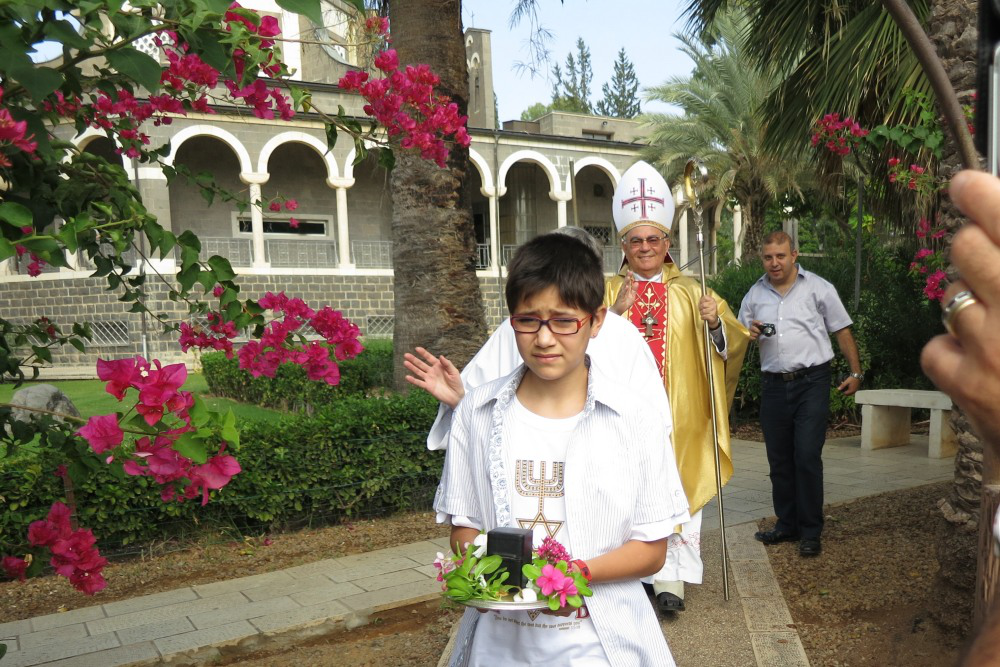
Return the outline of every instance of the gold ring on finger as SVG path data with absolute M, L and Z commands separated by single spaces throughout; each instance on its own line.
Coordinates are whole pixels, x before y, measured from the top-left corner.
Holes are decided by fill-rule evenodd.
M 955 324 L 958 314 L 963 310 L 968 307 L 978 303 L 978 301 L 974 294 L 969 290 L 962 290 L 954 295 L 942 310 L 942 321 L 949 334 L 956 336 L 955 328 Z

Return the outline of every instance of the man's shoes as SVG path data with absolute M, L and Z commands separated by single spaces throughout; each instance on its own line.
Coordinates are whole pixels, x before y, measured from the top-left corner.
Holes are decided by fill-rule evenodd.
M 759 531 L 754 534 L 755 539 L 767 545 L 772 545 L 789 541 L 797 541 L 800 539 L 798 534 L 776 530 L 770 530 L 768 531 Z
M 656 595 L 656 605 L 658 610 L 662 613 L 672 613 L 686 610 L 684 600 L 675 594 L 664 592 Z
M 822 548 L 820 538 L 806 538 L 801 540 L 799 547 L 799 555 L 805 557 L 812 557 L 820 555 Z

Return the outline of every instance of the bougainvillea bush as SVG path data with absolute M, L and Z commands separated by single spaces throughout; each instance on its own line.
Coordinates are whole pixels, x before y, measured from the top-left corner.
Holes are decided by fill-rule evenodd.
M 370 123 L 318 109 L 307 93 L 293 85 L 281 55 L 279 22 L 228 0 L 96 0 L 86 3 L 42 0 L 30 3 L 0 3 L 0 260 L 15 260 L 35 277 L 47 266 L 67 266 L 67 254 L 80 254 L 132 312 L 146 312 L 176 336 L 182 349 L 212 349 L 231 355 L 253 376 L 274 377 L 281 364 L 297 364 L 311 381 L 330 387 L 340 382 L 340 364 L 361 352 L 357 327 L 331 307 L 315 308 L 289 293 L 268 294 L 256 301 L 242 298 L 235 273 L 225 257 L 200 258 L 201 244 L 192 232 L 165 230 L 147 210 L 120 165 L 78 150 L 66 137 L 96 129 L 113 141 L 122 157 L 161 168 L 169 181 L 188 178 L 210 200 L 235 200 L 240 205 L 295 211 L 298 202 L 285 196 L 269 201 L 243 201 L 211 180 L 162 163 L 170 147 L 153 143 L 148 129 L 189 113 L 212 113 L 215 102 L 242 108 L 260 119 L 289 119 L 306 106 L 325 120 L 331 147 L 341 130 L 352 137 L 361 156 L 374 144 L 382 154 L 381 163 L 392 166 L 392 150 L 411 150 L 440 164 L 453 144 L 469 145 L 464 118 L 450 100 L 434 91 L 438 78 L 424 65 L 401 66 L 394 51 L 386 50 L 374 59 L 385 79 L 361 82 Z M 112 470 L 117 484 L 154 484 L 162 503 L 207 503 L 247 469 L 239 460 L 240 434 L 232 414 L 212 411 L 184 388 L 186 370 L 182 364 L 163 365 L 158 359 L 102 359 L 95 371 L 123 406 L 117 413 L 80 418 L 42 413 L 30 422 L 12 420 L 12 405 L 0 405 L 0 457 L 15 458 L 28 447 L 51 466 L 38 474 L 62 481 L 47 507 L 33 507 L 26 540 L 0 533 L 0 563 L 8 577 L 19 579 L 39 572 L 47 563 L 87 595 L 103 588 L 98 536 L 79 524 L 92 497 L 78 493 L 96 473 Z M 43 311 L 30 323 L 0 320 L 0 377 L 18 384 L 52 358 L 52 351 L 68 344 L 83 352 L 91 340 L 87 322 L 64 322 Z M 190 316 L 208 322 L 200 327 L 173 321 L 146 308 L 146 276 L 171 285 L 170 298 L 186 305 Z M 383 18 L 366 15 L 363 0 L 351 0 L 362 35 L 380 44 L 389 44 L 389 25 Z M 276 0 L 279 6 L 323 25 L 320 0 Z M 177 274 L 156 275 L 156 265 L 146 263 L 147 272 L 135 272 L 125 253 L 137 253 L 141 259 L 176 258 Z M 29 57 L 43 41 L 62 45 L 61 59 L 41 65 Z M 154 58 L 135 44 L 149 38 L 159 51 Z M 250 340 L 238 349 L 233 342 L 245 335 Z

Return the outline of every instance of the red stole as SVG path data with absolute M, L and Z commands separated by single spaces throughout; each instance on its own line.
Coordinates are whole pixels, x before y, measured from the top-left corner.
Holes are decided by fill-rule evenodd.
M 628 313 L 628 318 L 637 328 L 648 344 L 655 360 L 661 377 L 664 377 L 667 363 L 667 348 L 668 286 L 661 282 L 636 281 L 636 298 Z

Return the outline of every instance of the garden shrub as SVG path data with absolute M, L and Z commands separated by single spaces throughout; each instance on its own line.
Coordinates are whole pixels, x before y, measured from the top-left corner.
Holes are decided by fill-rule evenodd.
M 345 395 L 366 394 L 392 385 L 392 340 L 365 341 L 365 349 L 357 358 L 340 362 L 341 374 L 340 385 L 331 386 L 321 382 L 309 380 L 304 369 L 296 364 L 286 363 L 279 367 L 275 378 L 261 377 L 254 378 L 251 374 L 239 368 L 237 359 L 227 359 L 223 352 L 204 353 L 201 362 L 205 379 L 210 391 L 213 395 L 262 406 L 294 411 L 304 410 L 311 411 L 319 406 L 335 402 Z
M 932 387 L 919 366 L 920 351 L 927 341 L 942 330 L 939 304 L 927 302 L 917 282 L 908 274 L 909 258 L 902 249 L 871 243 L 866 246 L 862 259 L 861 288 L 858 308 L 853 307 L 855 260 L 852 249 L 843 249 L 826 257 L 800 257 L 800 265 L 830 281 L 836 288 L 853 321 L 852 331 L 857 342 L 866 378 L 863 389 L 892 388 L 926 389 Z M 763 271 L 760 261 L 754 256 L 711 277 L 709 283 L 737 312 L 744 296 Z M 756 345 L 751 344 L 744 361 L 734 404 L 737 417 L 755 419 L 759 411 L 760 391 L 760 361 Z M 853 397 L 845 397 L 833 387 L 831 391 L 831 419 L 857 421 L 857 409 Z M 836 343 L 832 339 L 835 355 L 832 366 L 834 379 L 842 378 L 850 370 Z
M 197 500 L 165 503 L 160 500 L 160 487 L 144 477 L 117 478 L 110 466 L 99 466 L 76 491 L 80 524 L 94 531 L 103 550 L 113 554 L 128 545 L 147 544 L 189 534 L 199 526 L 263 530 L 342 520 L 346 517 L 373 516 L 404 510 L 429 507 L 441 470 L 444 453 L 427 451 L 425 438 L 437 411 L 437 402 L 425 392 L 413 392 L 405 396 L 374 398 L 347 395 L 311 416 L 290 416 L 277 422 L 249 422 L 241 425 L 240 445 L 235 452 L 243 471 L 204 508 Z M 29 456 L 0 460 L 0 495 L 6 500 L 0 507 L 0 552 L 17 554 L 23 549 L 29 523 L 45 516 L 52 498 L 63 498 L 62 481 L 53 473 L 62 460 L 48 450 Z

